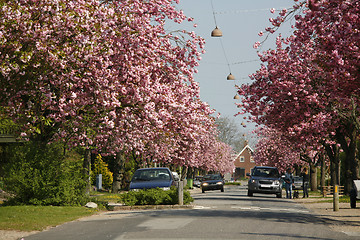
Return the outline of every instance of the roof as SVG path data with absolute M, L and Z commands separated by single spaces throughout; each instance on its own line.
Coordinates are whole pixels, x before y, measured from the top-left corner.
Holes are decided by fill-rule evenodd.
M 245 149 L 249 149 L 251 152 L 252 154 L 254 152 L 252 148 L 248 145 L 246 145 L 241 151 L 235 158 L 235 159 L 239 157 L 244 151 Z

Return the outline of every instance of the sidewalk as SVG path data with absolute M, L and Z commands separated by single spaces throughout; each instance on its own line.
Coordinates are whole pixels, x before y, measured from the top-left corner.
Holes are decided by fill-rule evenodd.
M 313 212 L 324 220 L 334 231 L 343 232 L 351 236 L 360 236 L 360 202 L 357 203 L 357 208 L 353 209 L 350 207 L 350 203 L 339 203 L 339 211 L 333 211 L 333 202 L 323 202 L 327 200 L 331 200 L 331 198 L 327 198 L 311 197 L 309 198 L 296 198 L 292 200 L 302 205 Z

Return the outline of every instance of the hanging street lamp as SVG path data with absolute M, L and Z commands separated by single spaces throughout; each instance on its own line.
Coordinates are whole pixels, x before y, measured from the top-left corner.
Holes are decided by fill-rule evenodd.
M 234 74 L 233 76 L 231 73 L 227 76 L 227 80 L 235 80 Z
M 216 27 L 211 33 L 211 37 L 222 37 L 223 35 L 221 30 L 216 26 Z

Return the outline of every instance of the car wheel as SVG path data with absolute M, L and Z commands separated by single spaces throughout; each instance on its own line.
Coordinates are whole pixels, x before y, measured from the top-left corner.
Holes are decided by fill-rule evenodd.
M 248 194 L 247 195 L 252 197 L 253 196 L 253 192 L 249 190 L 248 189 Z
M 278 198 L 282 198 L 282 193 L 280 192 L 281 193 L 277 193 L 276 196 Z
M 355 189 L 351 189 L 350 194 L 350 204 L 351 208 L 356 208 L 356 196 L 357 194 Z
M 224 192 L 224 188 L 221 188 L 221 192 Z

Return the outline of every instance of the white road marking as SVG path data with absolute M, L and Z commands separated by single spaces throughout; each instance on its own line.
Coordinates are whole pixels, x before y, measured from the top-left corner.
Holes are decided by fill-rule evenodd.
M 234 206 L 231 207 L 234 209 L 246 210 L 259 211 L 270 211 L 283 212 L 287 212 L 304 213 L 309 213 L 309 211 L 307 210 L 294 209 L 284 208 L 263 208 L 254 206 L 250 207 Z
M 193 209 L 198 209 L 196 210 L 203 209 L 211 209 L 212 207 L 198 206 L 194 206 Z
M 145 227 L 154 230 L 166 230 L 182 228 L 186 226 L 186 225 L 190 223 L 195 219 L 189 218 L 156 218 L 144 222 L 138 225 L 138 227 Z

